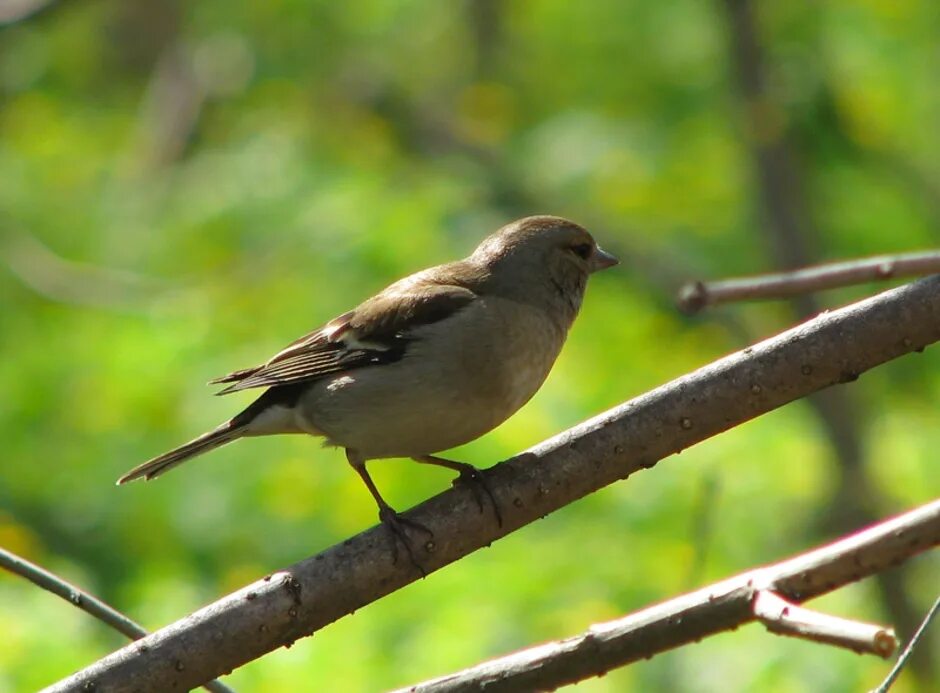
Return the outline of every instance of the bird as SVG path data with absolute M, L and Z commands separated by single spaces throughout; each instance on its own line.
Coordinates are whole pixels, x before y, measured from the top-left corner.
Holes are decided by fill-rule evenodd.
M 152 479 L 192 458 L 241 438 L 281 434 L 306 434 L 324 439 L 326 446 L 344 448 L 348 463 L 357 472 L 378 506 L 380 522 L 389 530 L 397 561 L 396 536 L 416 563 L 406 532 L 408 526 L 432 534 L 426 527 L 401 516 L 384 500 L 366 468 L 366 461 L 387 458 L 410 458 L 418 462 L 446 467 L 460 474 L 457 479 L 482 483 L 501 521 L 493 495 L 474 466 L 435 455 L 478 438 L 504 422 L 536 393 L 548 376 L 580 308 L 589 275 L 618 264 L 617 258 L 600 247 L 585 228 L 560 216 L 538 215 L 512 221 L 484 239 L 467 258 L 420 271 L 389 285 L 379 293 L 295 341 L 262 364 L 230 373 L 209 382 L 226 386 L 219 395 L 260 388 L 265 391 L 240 413 L 195 439 L 135 467 L 118 479 L 118 485 L 137 479 Z

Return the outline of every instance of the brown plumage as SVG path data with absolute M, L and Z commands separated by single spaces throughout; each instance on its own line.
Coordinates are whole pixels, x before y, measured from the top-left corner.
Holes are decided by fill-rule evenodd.
M 255 402 L 226 423 L 184 445 L 136 467 L 120 478 L 119 484 L 139 478 L 150 479 L 199 454 L 242 437 L 294 433 L 323 436 L 329 444 L 345 448 L 348 461 L 362 477 L 380 508 L 380 518 L 404 540 L 400 519 L 381 497 L 365 469 L 367 459 L 406 457 L 455 469 L 463 476 L 480 477 L 472 466 L 433 457 L 434 453 L 465 443 L 495 428 L 532 397 L 549 373 L 581 304 L 588 275 L 617 263 L 615 258 L 597 247 L 591 235 L 577 224 L 558 217 L 536 216 L 512 222 L 484 240 L 468 258 L 421 271 L 390 285 L 380 293 L 297 340 L 259 366 L 239 370 L 212 381 L 229 385 L 220 394 L 255 388 L 268 388 Z

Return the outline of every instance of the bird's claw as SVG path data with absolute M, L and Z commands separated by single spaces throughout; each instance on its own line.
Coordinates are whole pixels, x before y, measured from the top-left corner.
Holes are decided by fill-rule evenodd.
M 453 484 L 462 483 L 470 487 L 476 499 L 481 515 L 484 511 L 483 493 L 487 496 L 492 504 L 498 525 L 502 528 L 502 519 L 499 507 L 492 490 L 482 471 L 473 466 L 468 464 L 461 467 L 458 477 L 454 480 Z
M 400 541 L 408 554 L 410 562 L 425 578 L 427 573 L 418 561 L 413 547 L 406 532 L 409 528 L 427 535 L 429 541 L 434 538 L 433 532 L 424 525 L 414 520 L 405 517 L 395 511 L 392 507 L 386 505 L 379 508 L 379 518 L 383 526 L 389 531 L 390 545 L 393 561 L 396 565 L 398 561 L 398 542 Z

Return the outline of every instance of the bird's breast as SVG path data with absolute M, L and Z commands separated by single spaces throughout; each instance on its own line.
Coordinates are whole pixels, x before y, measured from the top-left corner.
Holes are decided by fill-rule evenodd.
M 567 330 L 548 319 L 542 311 L 528 306 L 513 304 L 512 308 L 507 310 L 509 317 L 504 320 L 499 339 L 491 347 L 493 353 L 491 379 L 494 386 L 491 396 L 497 409 L 507 418 L 529 400 L 543 384 L 560 352 Z

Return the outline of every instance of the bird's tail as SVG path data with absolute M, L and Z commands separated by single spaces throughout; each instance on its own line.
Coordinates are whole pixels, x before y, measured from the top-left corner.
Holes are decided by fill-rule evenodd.
M 246 422 L 236 422 L 239 417 L 235 418 L 185 444 L 139 465 L 128 472 L 117 480 L 118 485 L 140 478 L 148 480 L 158 476 L 189 459 L 231 442 L 243 436 L 247 427 Z

